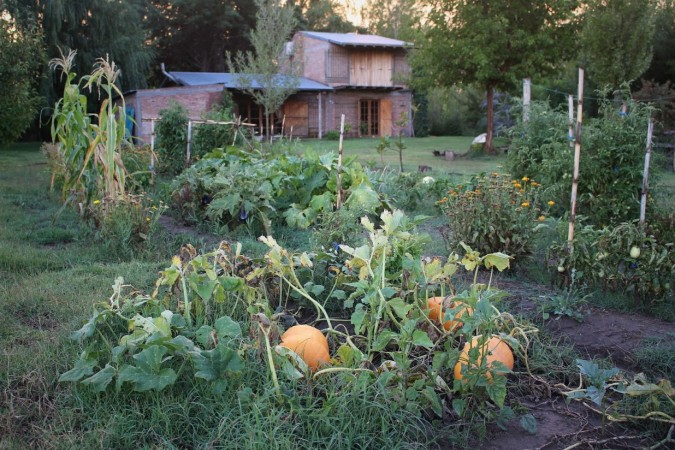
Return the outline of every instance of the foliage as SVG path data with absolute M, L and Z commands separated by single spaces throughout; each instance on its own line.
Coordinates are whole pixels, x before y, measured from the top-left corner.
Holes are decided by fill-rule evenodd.
M 3 17 L 0 21 L 0 84 L 2 88 L 0 96 L 0 146 L 16 141 L 29 126 L 36 114 L 40 99 L 37 94 L 34 81 L 38 71 L 43 63 L 44 53 L 42 47 L 41 34 L 36 30 L 29 28 L 22 28 L 14 21 L 9 20 Z
M 126 180 L 130 191 L 139 193 L 149 188 L 154 182 L 154 177 L 155 173 L 154 168 L 155 161 L 157 161 L 157 156 L 148 145 L 144 146 L 132 146 L 126 147 L 122 153 L 122 159 L 124 166 L 127 170 L 128 174 Z
M 652 56 L 653 49 L 655 0 L 591 0 L 584 16 L 584 25 L 580 40 L 589 75 L 601 85 L 607 84 L 612 88 L 618 88 L 622 83 L 635 80 L 648 69 Z
M 335 141 L 339 140 L 340 135 L 340 131 L 338 130 L 330 130 L 325 133 L 324 138 L 328 140 L 332 140 Z
M 385 152 L 390 151 L 394 151 L 398 153 L 399 159 L 399 169 L 401 174 L 403 171 L 403 151 L 406 147 L 401 134 L 397 138 L 393 139 L 389 137 L 385 136 L 381 137 L 378 146 L 377 144 L 376 150 L 380 156 L 383 162 L 383 156 Z
M 561 235 L 559 241 L 551 246 L 548 257 L 555 262 L 557 274 L 562 278 L 574 270 L 579 278 L 586 283 L 614 291 L 630 292 L 642 299 L 657 302 L 672 296 L 674 287 L 671 281 L 675 278 L 674 233 L 659 233 L 655 226 L 641 226 L 636 221 L 598 229 L 592 225 L 578 226 L 573 244 L 573 252 L 569 252 L 566 237 Z M 640 249 L 636 258 L 634 250 L 631 256 L 632 247 Z
M 266 132 L 271 142 L 272 137 L 270 115 L 276 112 L 283 104 L 286 98 L 297 90 L 299 81 L 296 75 L 297 64 L 285 50 L 285 44 L 290 37 L 295 25 L 295 18 L 291 4 L 282 4 L 280 0 L 255 0 L 256 12 L 256 29 L 251 32 L 250 38 L 253 52 L 239 53 L 233 59 L 228 51 L 228 67 L 240 74 L 236 82 L 239 88 L 245 91 L 258 104 L 264 107 L 266 119 Z
M 199 221 L 207 220 L 220 227 L 233 228 L 241 224 L 262 226 L 265 233 L 271 234 L 271 224 L 283 221 L 289 226 L 304 229 L 315 223 L 319 215 L 332 209 L 336 201 L 337 185 L 337 156 L 331 153 L 320 155 L 307 151 L 302 158 L 288 153 L 248 153 L 231 146 L 223 151 L 215 151 L 185 171 L 172 184 L 172 198 L 184 217 Z M 378 195 L 371 187 L 371 183 L 361 166 L 352 159 L 343 161 L 342 188 L 346 206 L 351 204 L 363 214 L 378 209 L 381 205 Z
M 657 83 L 665 83 L 675 79 L 675 49 L 672 44 L 675 39 L 675 2 L 672 0 L 656 1 L 656 15 L 654 21 L 653 56 L 648 70 L 643 74 L 643 78 L 647 80 L 651 80 Z
M 345 8 L 340 2 L 333 0 L 293 0 L 297 24 L 299 29 L 311 31 L 344 33 L 353 32 L 356 28 L 353 23 L 346 19 Z
M 544 320 L 548 320 L 553 315 L 556 321 L 563 317 L 569 317 L 574 319 L 579 322 L 582 322 L 584 318 L 584 309 L 588 303 L 589 294 L 583 295 L 583 289 L 574 285 L 579 281 L 576 275 L 576 270 L 571 270 L 571 283 L 562 292 L 548 296 L 543 296 L 539 309 Z
M 628 114 L 624 116 L 619 114 L 618 106 L 606 101 L 602 104 L 600 117 L 587 120 L 583 124 L 582 153 L 580 164 L 580 179 L 576 211 L 594 224 L 605 225 L 615 224 L 636 218 L 639 212 L 639 199 L 642 183 L 647 126 L 652 107 L 636 102 L 628 101 Z M 510 134 L 512 139 L 507 160 L 507 170 L 518 178 L 536 172 L 538 180 L 544 185 L 547 198 L 555 201 L 558 206 L 568 204 L 572 177 L 574 149 L 570 146 L 567 134 L 568 124 L 567 114 L 561 110 L 553 110 L 545 104 L 534 102 L 531 106 L 530 120 L 524 124 L 521 118 Z M 659 169 L 656 163 L 650 169 L 650 185 L 658 179 Z M 652 211 L 653 199 L 649 197 L 647 210 Z M 555 212 L 563 212 L 560 207 Z
M 484 96 L 481 91 L 470 86 L 464 87 L 439 87 L 431 88 L 428 95 L 429 103 L 430 131 L 432 135 L 477 135 L 484 126 Z
M 55 69 L 60 69 L 66 77 L 66 81 L 63 97 L 55 105 L 52 121 L 52 140 L 59 145 L 64 168 L 62 194 L 65 204 L 76 204 L 82 215 L 87 215 L 95 199 L 105 199 L 110 202 L 114 202 L 126 192 L 126 179 L 127 173 L 121 158 L 121 149 L 125 142 L 125 113 L 123 97 L 115 82 L 120 73 L 115 63 L 103 58 L 99 59 L 91 75 L 83 78 L 79 83 L 74 82 L 76 74 L 71 71 L 76 53 L 72 51 L 67 55 L 50 61 L 50 66 Z M 87 114 L 87 99 L 81 92 L 80 83 L 84 83 L 84 88 L 96 88 L 105 92 L 106 96 L 102 103 L 96 122 Z M 113 103 L 113 94 L 123 99 L 118 103 Z
M 187 132 L 188 122 L 189 118 L 187 109 L 181 104 L 175 101 L 170 101 L 168 108 L 159 111 L 160 119 L 157 124 L 156 129 L 157 139 L 156 146 L 159 159 L 158 164 L 159 172 L 175 175 L 181 172 L 184 168 L 186 164 Z
M 518 180 L 512 180 L 506 175 L 494 173 L 488 175 L 473 176 L 468 182 L 453 186 L 437 204 L 447 219 L 449 227 L 446 243 L 451 251 L 458 250 L 458 242 L 464 242 L 481 252 L 504 252 L 517 259 L 530 253 L 532 249 L 533 238 L 550 208 L 544 204 L 541 193 L 542 188 L 540 183 L 525 176 Z
M 413 113 L 413 137 L 426 137 L 430 135 L 429 102 L 429 98 L 426 94 L 415 91 L 413 93 L 413 107 L 412 105 Z
M 650 102 L 654 107 L 653 117 L 664 130 L 671 130 L 675 128 L 675 91 L 670 80 L 662 84 L 646 80 L 642 80 L 640 89 L 632 93 L 633 99 L 637 101 Z
M 238 139 L 235 142 L 235 132 L 233 127 L 229 125 L 207 124 L 199 124 L 194 126 L 191 150 L 191 158 L 198 159 L 217 148 L 225 148 L 230 145 L 234 145 L 241 141 L 237 134 Z M 214 105 L 210 112 L 204 115 L 203 120 L 219 122 L 233 122 L 233 116 L 232 109 L 221 105 Z
M 362 8 L 361 13 L 370 31 L 374 34 L 411 42 L 414 38 L 421 18 L 419 3 L 417 0 L 397 0 L 385 2 L 381 2 L 374 0 L 368 0 Z
M 157 231 L 159 218 L 166 209 L 165 204 L 154 205 L 146 195 L 127 195 L 117 200 L 113 205 L 105 201 L 94 200 L 91 210 L 91 219 L 107 250 L 113 255 L 117 255 L 125 259 L 143 254 L 148 247 L 148 242 Z
M 505 89 L 522 78 L 550 72 L 566 53 L 573 51 L 574 12 L 578 2 L 574 0 L 564 0 L 516 2 L 508 1 L 476 2 L 464 0 L 423 1 L 430 11 L 424 39 L 419 42 L 420 50 L 412 62 L 424 76 L 422 81 L 428 85 L 452 86 L 459 80 L 463 84 L 477 84 L 487 92 L 487 133 L 486 150 L 492 153 L 493 117 L 493 96 L 495 89 Z

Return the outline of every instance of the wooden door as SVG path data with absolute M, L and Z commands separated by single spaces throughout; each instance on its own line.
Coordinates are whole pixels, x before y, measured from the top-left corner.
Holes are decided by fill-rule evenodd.
M 392 136 L 392 103 L 391 99 L 381 99 L 379 102 L 379 136 Z

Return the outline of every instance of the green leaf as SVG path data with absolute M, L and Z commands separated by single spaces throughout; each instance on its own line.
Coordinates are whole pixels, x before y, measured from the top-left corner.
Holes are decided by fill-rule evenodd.
M 159 391 L 176 382 L 177 375 L 173 369 L 169 368 L 161 368 L 162 363 L 165 361 L 164 356 L 168 350 L 164 346 L 154 345 L 133 356 L 137 366 L 126 365 L 121 368 L 118 378 L 118 382 L 120 385 L 126 382 L 132 383 L 134 391 L 141 392 L 151 390 L 155 390 Z
M 102 313 L 95 313 L 79 330 L 75 331 L 70 334 L 70 339 L 78 341 L 82 341 L 87 338 L 92 336 L 94 333 L 96 328 L 96 324 L 98 320 Z
M 240 338 L 242 334 L 241 328 L 240 324 L 228 316 L 223 316 L 216 320 L 215 327 L 219 340 L 227 337 L 232 338 Z
M 219 278 L 220 283 L 223 288 L 226 292 L 231 292 L 236 291 L 240 289 L 244 286 L 244 281 L 242 278 L 234 276 L 225 276 Z
M 331 293 L 330 297 L 339 300 L 344 300 L 346 297 L 346 293 L 344 290 L 336 289 Z
M 211 334 L 214 330 L 214 328 L 208 325 L 202 325 L 195 333 L 195 337 L 198 344 L 205 348 L 211 348 L 214 343 Z
M 354 210 L 361 211 L 365 213 L 375 211 L 380 205 L 380 201 L 378 193 L 365 183 L 361 183 L 357 186 L 352 186 L 350 195 L 345 202 L 345 205 Z
M 426 386 L 422 391 L 423 396 L 427 399 L 431 407 L 434 412 L 438 417 L 442 417 L 443 413 L 443 409 L 441 401 L 436 391 L 430 386 Z
M 198 274 L 194 273 L 189 276 L 189 283 L 191 288 L 198 294 L 200 298 L 206 302 L 210 300 L 214 289 L 218 282 L 219 281 L 213 280 L 209 280 L 208 278 L 202 279 L 203 277 Z
M 116 369 L 108 364 L 104 368 L 92 376 L 81 381 L 82 384 L 88 385 L 92 387 L 95 392 L 101 392 L 105 391 L 108 385 L 109 385 L 116 373 Z
M 497 268 L 500 272 L 510 267 L 510 261 L 511 257 L 501 252 L 497 252 L 486 255 L 483 259 L 486 268 L 490 269 L 493 267 Z
M 94 368 L 97 364 L 97 360 L 89 355 L 87 351 L 84 351 L 75 363 L 75 367 L 61 375 L 58 380 L 60 382 L 76 382 L 84 377 L 92 374 Z
M 412 305 L 406 303 L 401 297 L 397 297 L 387 302 L 387 306 L 391 307 L 398 317 L 402 319 L 406 318 L 409 312 L 412 308 Z
M 520 424 L 522 428 L 530 434 L 537 434 L 537 421 L 535 417 L 531 414 L 527 414 L 522 416 L 520 420 Z
M 421 346 L 428 348 L 432 348 L 434 344 L 432 340 L 431 340 L 426 332 L 421 330 L 415 330 L 412 335 L 412 341 L 414 345 Z
M 464 399 L 453 399 L 452 402 L 452 407 L 453 409 L 459 417 L 463 417 L 464 412 L 466 408 L 466 400 Z
M 192 353 L 192 358 L 195 365 L 195 377 L 200 378 L 212 383 L 213 391 L 221 394 L 227 385 L 227 378 L 229 374 L 241 372 L 244 368 L 244 363 L 241 357 L 233 350 L 220 342 L 213 350 L 197 352 Z
M 501 408 L 503 407 L 507 391 L 506 388 L 506 378 L 502 375 L 495 375 L 490 383 L 487 383 L 486 387 L 486 391 L 489 397 L 497 406 Z
M 380 351 L 384 349 L 389 343 L 392 339 L 396 339 L 399 337 L 398 334 L 390 330 L 383 330 L 377 337 L 373 345 L 372 351 Z
M 351 322 L 355 328 L 355 333 L 360 333 L 362 329 L 362 325 L 364 321 L 366 316 L 366 312 L 364 308 L 363 304 L 359 303 L 356 306 L 354 311 L 351 316 Z

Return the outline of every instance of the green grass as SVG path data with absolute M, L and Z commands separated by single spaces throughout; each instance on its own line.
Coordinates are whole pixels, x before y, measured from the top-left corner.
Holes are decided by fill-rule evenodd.
M 405 148 L 403 152 L 404 171 L 417 171 L 420 165 L 425 165 L 432 168 L 431 174 L 451 174 L 466 175 L 497 170 L 505 161 L 505 155 L 470 158 L 463 156 L 467 153 L 471 144 L 473 137 L 453 136 L 434 136 L 422 138 L 403 138 Z M 355 156 L 363 164 L 376 168 L 388 167 L 392 170 L 399 170 L 399 157 L 398 152 L 391 150 L 384 153 L 382 160 L 376 149 L 380 141 L 379 138 L 344 139 L 344 157 L 350 157 Z M 338 141 L 306 139 L 299 142 L 298 147 L 303 148 L 308 148 L 320 153 L 331 152 L 338 152 Z M 437 157 L 432 154 L 434 150 L 442 152 L 452 151 L 461 156 L 452 161 L 446 161 L 444 157 Z

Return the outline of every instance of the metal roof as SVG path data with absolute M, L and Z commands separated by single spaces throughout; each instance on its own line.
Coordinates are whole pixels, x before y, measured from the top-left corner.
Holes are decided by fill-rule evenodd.
M 247 75 L 235 73 L 192 72 L 167 72 L 168 76 L 178 83 L 187 86 L 193 86 L 219 84 L 223 84 L 225 88 L 238 89 L 242 89 L 242 83 L 250 82 L 252 89 L 260 89 L 260 85 L 256 80 L 254 75 Z M 297 77 L 299 81 L 297 91 L 330 91 L 334 89 L 329 86 L 313 80 L 303 77 Z M 281 80 L 284 75 L 277 75 Z
M 412 46 L 414 44 L 403 41 L 375 35 L 371 35 L 351 33 L 336 33 L 322 32 L 302 31 L 301 33 L 314 38 L 330 42 L 337 45 L 346 46 L 371 47 L 380 47 L 403 48 Z

